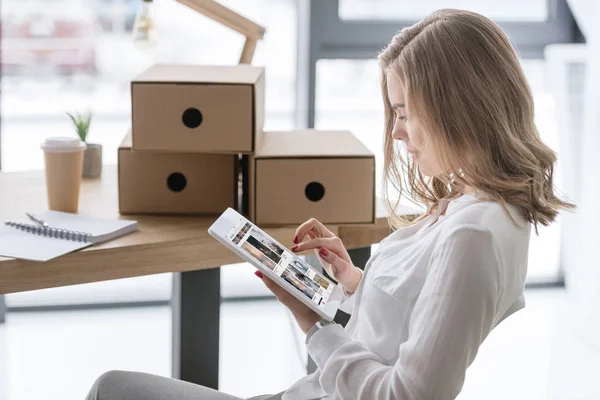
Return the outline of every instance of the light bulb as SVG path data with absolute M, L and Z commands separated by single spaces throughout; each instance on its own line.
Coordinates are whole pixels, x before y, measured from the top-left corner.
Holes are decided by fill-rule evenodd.
M 141 50 L 151 49 L 157 46 L 157 31 L 155 21 L 153 0 L 143 0 L 140 4 L 133 28 L 133 41 L 135 47 Z

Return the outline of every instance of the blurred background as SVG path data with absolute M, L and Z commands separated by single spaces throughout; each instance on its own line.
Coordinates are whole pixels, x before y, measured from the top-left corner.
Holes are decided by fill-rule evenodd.
M 501 24 L 514 43 L 534 96 L 536 122 L 543 140 L 559 154 L 556 188 L 574 202 L 582 201 L 583 210 L 592 210 L 598 183 L 582 179 L 600 171 L 593 161 L 594 129 L 599 126 L 586 106 L 597 104 L 600 81 L 589 64 L 597 66 L 599 33 L 594 31 L 600 8 L 595 1 L 539 0 L 265 0 L 224 0 L 220 2 L 267 27 L 266 37 L 258 46 L 253 64 L 266 66 L 266 130 L 283 130 L 302 127 L 349 129 L 376 154 L 379 193 L 381 189 L 383 115 L 376 56 L 396 32 L 439 8 L 463 8 L 481 13 Z M 0 163 L 2 171 L 42 170 L 43 158 L 39 145 L 45 137 L 75 134 L 65 113 L 90 109 L 94 114 L 89 139 L 104 146 L 104 164 L 116 164 L 118 145 L 130 126 L 130 80 L 154 63 L 236 64 L 244 38 L 171 0 L 154 0 L 159 42 L 155 49 L 138 49 L 132 42 L 132 28 L 141 0 L 1 0 Z M 170 376 L 170 323 L 171 273 L 152 276 L 8 295 L 3 299 L 9 312 L 0 329 L 0 399 L 82 398 L 96 376 L 108 369 L 132 369 Z M 599 260 L 592 254 L 595 233 L 583 231 L 576 216 L 565 215 L 531 239 L 527 294 L 528 306 L 498 327 L 488 339 L 469 373 L 461 399 L 599 399 L 600 391 L 592 378 L 600 376 L 600 346 L 596 322 L 600 317 L 591 304 L 600 304 L 600 298 L 588 296 L 600 289 Z M 222 267 L 221 361 L 220 388 L 239 397 L 283 390 L 306 373 L 303 340 L 287 313 L 253 276 L 251 266 L 241 264 Z M 266 344 L 260 332 L 269 326 L 272 331 Z

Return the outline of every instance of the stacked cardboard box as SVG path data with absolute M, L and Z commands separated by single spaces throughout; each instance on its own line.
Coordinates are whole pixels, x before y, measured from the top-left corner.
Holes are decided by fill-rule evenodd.
M 219 214 L 228 207 L 239 208 L 238 193 L 239 153 L 252 153 L 262 131 L 264 120 L 264 69 L 247 65 L 223 67 L 208 66 L 154 65 L 131 82 L 132 115 L 132 133 L 125 138 L 119 149 L 119 205 L 121 213 L 184 214 Z
M 248 180 L 249 208 L 248 212 L 251 220 L 263 226 L 297 224 L 302 223 L 311 218 L 315 218 L 324 223 L 333 224 L 348 224 L 375 223 L 375 159 L 373 153 L 348 131 L 327 131 L 305 130 L 286 132 L 265 132 L 254 154 L 250 156 Z
M 263 225 L 296 225 L 314 216 L 325 223 L 373 223 L 375 219 L 375 156 L 349 132 L 298 131 L 280 132 L 263 132 L 265 80 L 263 68 L 246 65 L 232 66 L 195 66 L 155 65 L 131 81 L 132 115 L 132 129 L 119 147 L 119 207 L 122 214 L 219 214 L 229 207 L 238 209 L 254 222 Z

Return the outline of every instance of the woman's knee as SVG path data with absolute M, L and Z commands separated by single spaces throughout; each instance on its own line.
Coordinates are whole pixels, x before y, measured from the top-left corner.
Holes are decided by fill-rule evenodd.
M 86 400 L 96 400 L 113 399 L 115 394 L 123 391 L 121 389 L 127 384 L 128 376 L 132 373 L 125 371 L 113 370 L 104 373 L 97 378 L 90 391 Z

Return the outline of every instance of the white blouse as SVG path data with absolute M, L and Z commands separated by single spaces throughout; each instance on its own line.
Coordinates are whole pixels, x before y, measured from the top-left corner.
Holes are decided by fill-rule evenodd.
M 331 325 L 316 331 L 308 341 L 308 352 L 318 367 L 317 371 L 301 379 L 283 393 L 282 400 L 332 399 L 405 400 L 454 399 L 462 389 L 466 370 L 473 361 L 482 342 L 499 322 L 525 305 L 523 293 L 527 267 L 529 241 L 531 226 L 518 212 L 515 206 L 508 207 L 520 227 L 516 226 L 498 203 L 482 200 L 474 194 L 466 194 L 454 200 L 443 200 L 438 212 L 414 225 L 397 230 L 384 239 L 366 264 L 362 279 L 355 293 L 343 302 L 341 309 L 352 314 L 347 326 Z

